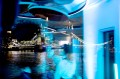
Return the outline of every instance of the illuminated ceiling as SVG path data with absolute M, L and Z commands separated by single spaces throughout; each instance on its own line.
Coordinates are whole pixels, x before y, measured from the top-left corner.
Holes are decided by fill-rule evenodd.
M 37 18 L 41 18 L 45 19 L 47 16 L 49 21 L 48 22 L 49 27 L 51 27 L 56 29 L 67 28 L 64 26 L 66 26 L 70 25 L 71 23 L 74 27 L 77 26 L 81 26 L 82 24 L 82 12 L 80 12 L 85 5 L 86 4 L 86 0 L 61 0 L 63 1 L 59 0 L 22 0 L 19 2 L 20 6 L 20 16 L 22 16 L 28 18 L 36 18 L 36 14 L 37 16 Z M 77 15 L 76 17 L 76 13 L 79 12 L 79 16 Z M 70 24 L 69 23 L 70 20 Z
M 86 2 L 86 0 L 61 0 L 63 1 L 59 0 L 21 0 L 20 3 L 21 4 L 30 4 L 28 8 L 31 6 L 35 5 L 35 4 L 39 6 L 46 6 L 48 8 L 53 8 L 57 10 L 60 10 L 65 13 L 69 15 L 74 13 L 80 10 L 85 6 Z

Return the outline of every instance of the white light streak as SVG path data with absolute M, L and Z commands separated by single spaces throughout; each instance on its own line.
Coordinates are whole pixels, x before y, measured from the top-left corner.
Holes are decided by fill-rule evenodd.
M 117 64 L 114 64 L 114 69 L 115 75 L 115 79 L 119 79 L 118 74 L 118 68 Z

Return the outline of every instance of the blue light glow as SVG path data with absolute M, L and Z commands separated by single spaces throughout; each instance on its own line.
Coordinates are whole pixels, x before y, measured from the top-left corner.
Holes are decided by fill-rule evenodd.
M 25 5 L 26 4 L 26 5 L 32 5 L 35 4 L 35 3 L 32 2 L 22 2 L 20 1 L 19 4 Z M 36 5 L 37 5 L 37 4 Z
M 101 0 L 103 1 L 99 0 L 96 0 L 93 2 L 89 0 L 87 0 L 86 5 L 83 9 L 88 9 L 98 6 L 104 2 L 107 0 Z
M 62 0 L 64 1 L 58 0 L 52 0 L 56 3 L 61 4 L 69 4 L 73 2 L 75 0 Z
M 83 6 L 80 5 L 85 4 L 86 0 L 74 0 L 72 3 L 64 5 L 63 6 L 68 12 L 69 13 L 77 10 Z
M 117 64 L 114 64 L 114 68 L 115 74 L 115 79 L 119 79 L 118 74 L 118 68 Z
M 26 68 L 22 68 L 22 71 L 29 73 L 31 73 L 31 71 L 30 67 L 24 67 Z

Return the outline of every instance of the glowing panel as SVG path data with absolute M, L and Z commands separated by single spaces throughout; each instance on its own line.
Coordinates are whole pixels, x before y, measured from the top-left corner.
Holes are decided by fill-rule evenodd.
M 115 74 L 115 79 L 119 79 L 118 76 L 118 68 L 117 64 L 114 64 L 114 68 Z

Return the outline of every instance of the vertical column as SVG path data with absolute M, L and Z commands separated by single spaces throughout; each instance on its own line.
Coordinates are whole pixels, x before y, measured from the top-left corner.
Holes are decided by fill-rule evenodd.
M 95 9 L 96 10 L 92 9 L 88 10 L 90 9 L 86 9 L 85 11 L 84 9 L 83 17 L 84 15 L 83 19 L 84 19 L 83 23 L 84 22 L 83 30 L 84 34 L 83 37 L 84 35 L 83 39 L 84 37 L 84 78 L 87 79 L 95 79 L 96 73 L 96 64 L 97 66 L 96 61 L 97 61 L 96 54 L 97 56 L 96 52 L 97 54 L 95 45 L 97 42 L 97 10 Z

